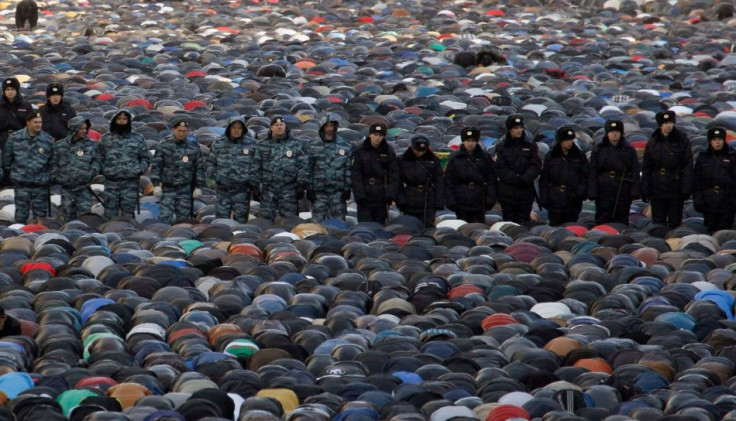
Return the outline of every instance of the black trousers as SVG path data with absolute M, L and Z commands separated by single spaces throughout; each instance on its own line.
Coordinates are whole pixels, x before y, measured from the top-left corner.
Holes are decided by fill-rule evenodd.
M 711 234 L 719 230 L 730 229 L 733 227 L 735 213 L 733 209 L 728 209 L 724 211 L 721 209 L 714 209 L 712 210 L 707 210 L 703 213 L 704 219 L 704 223 Z
M 361 222 L 377 222 L 381 224 L 386 224 L 388 216 L 387 206 L 372 207 L 362 206 L 358 205 L 357 213 L 358 221 Z
M 595 220 L 596 224 L 604 224 L 613 222 L 628 225 L 629 223 L 629 214 L 632 201 L 630 200 L 619 200 L 618 204 L 616 204 L 615 197 L 611 198 L 600 198 L 595 201 L 596 205 L 596 211 Z
M 503 220 L 518 223 L 520 224 L 531 220 L 530 215 L 533 206 L 533 202 L 518 204 L 520 203 L 503 202 L 502 200 L 501 204 Z
M 456 210 L 455 213 L 458 219 L 464 220 L 469 223 L 485 223 L 485 214 L 480 210 L 474 211 L 476 210 Z
M 682 223 L 683 215 L 683 207 L 684 201 L 677 198 L 671 198 L 659 199 L 652 198 L 651 201 L 652 221 L 655 223 L 667 226 L 669 228 L 676 228 Z
M 582 209 L 582 201 L 577 203 L 570 203 L 568 208 L 562 209 L 548 210 L 549 220 L 549 226 L 558 226 L 570 222 L 577 222 L 580 213 Z

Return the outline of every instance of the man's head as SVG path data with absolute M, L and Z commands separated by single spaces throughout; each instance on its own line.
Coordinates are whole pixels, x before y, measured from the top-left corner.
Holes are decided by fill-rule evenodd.
M 411 148 L 418 157 L 422 155 L 429 150 L 430 142 L 428 138 L 424 135 L 419 134 L 412 136 L 410 140 L 410 144 Z
M 556 141 L 560 146 L 564 153 L 565 152 L 569 151 L 574 143 L 574 140 L 576 136 L 574 131 L 571 126 L 561 126 L 556 132 Z
M 26 125 L 28 132 L 31 136 L 36 136 L 41 132 L 42 128 L 42 120 L 40 112 L 36 111 L 30 111 L 26 116 Z
M 370 126 L 369 131 L 369 137 L 372 147 L 378 147 L 385 137 L 387 132 L 387 129 L 385 125 L 379 123 L 375 123 Z
M 15 77 L 11 77 L 4 80 L 2 84 L 3 88 L 3 93 L 5 97 L 9 100 L 13 100 L 17 95 L 20 88 L 20 83 Z
M 180 121 L 174 125 L 173 132 L 174 139 L 178 142 L 184 142 L 186 139 L 189 132 L 189 124 L 185 121 Z
M 511 115 L 506 119 L 505 124 L 506 129 L 513 138 L 518 138 L 523 135 L 524 125 L 524 121 L 523 116 L 517 114 L 513 114 L 515 115 Z
M 467 151 L 472 151 L 476 146 L 480 138 L 480 130 L 474 127 L 464 127 L 460 134 L 462 145 Z
M 52 83 L 47 86 L 46 91 L 46 96 L 48 100 L 51 105 L 58 105 L 61 101 L 64 93 L 64 89 L 62 85 L 56 83 Z
M 277 117 L 272 118 L 270 126 L 271 132 L 274 137 L 279 138 L 283 137 L 285 135 L 287 127 L 284 118 L 280 116 L 275 116 Z
M 726 134 L 726 130 L 722 127 L 714 127 L 709 129 L 707 133 L 707 137 L 710 145 L 712 149 L 719 151 L 723 148 L 725 144 Z
M 662 133 L 666 136 L 673 131 L 676 120 L 676 114 L 672 111 L 662 111 L 656 114 L 655 119 Z
M 86 137 L 88 133 L 89 129 L 89 121 L 84 121 L 75 132 L 73 135 L 75 139 L 82 139 Z
M 604 129 L 608 140 L 616 145 L 623 135 L 624 131 L 624 126 L 622 121 L 618 120 L 607 120 L 604 126 Z

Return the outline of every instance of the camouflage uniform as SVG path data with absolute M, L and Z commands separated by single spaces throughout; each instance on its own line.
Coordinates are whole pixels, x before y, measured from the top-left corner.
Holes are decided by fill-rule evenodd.
M 323 117 L 319 133 L 320 137 L 309 142 L 307 146 L 309 158 L 310 184 L 311 188 L 307 195 L 313 203 L 312 218 L 316 223 L 327 218 L 335 218 L 344 220 L 347 212 L 345 202 L 350 197 L 351 181 L 351 174 L 350 169 L 352 153 L 352 147 L 348 141 L 336 134 L 337 122 L 331 114 Z M 324 130 L 325 124 L 335 124 L 335 134 L 332 140 L 325 139 Z
M 152 160 L 151 182 L 155 185 L 161 183 L 164 188 L 160 202 L 161 206 L 161 219 L 169 223 L 190 217 L 192 210 L 192 198 L 193 190 L 204 186 L 204 162 L 198 142 L 191 140 L 178 141 L 171 135 L 157 144 L 156 151 Z
M 302 141 L 291 137 L 288 127 L 282 138 L 276 138 L 273 134 L 273 127 L 279 119 L 282 124 L 282 118 L 278 117 L 272 120 L 271 128 L 266 139 L 259 142 L 256 149 L 257 153 L 254 167 L 259 171 L 261 184 L 261 217 L 273 221 L 276 215 L 285 216 L 295 216 L 298 212 L 298 203 L 308 185 L 308 157 L 306 149 Z
M 68 128 L 70 135 L 56 142 L 52 163 L 52 174 L 55 182 L 61 185 L 62 204 L 61 209 L 64 218 L 68 220 L 74 220 L 80 215 L 90 211 L 92 204 L 91 194 L 89 184 L 101 169 L 101 159 L 98 148 L 98 143 L 86 136 L 80 139 L 74 138 L 77 131 L 85 122 L 90 127 L 91 123 L 83 117 L 79 116 L 73 118 L 69 121 Z
M 216 141 L 212 147 L 205 164 L 208 177 L 214 179 L 217 185 L 217 192 L 216 217 L 221 218 L 230 218 L 231 212 L 233 220 L 243 223 L 247 222 L 249 210 L 251 187 L 253 181 L 251 175 L 255 166 L 253 162 L 255 158 L 257 141 L 246 135 L 247 131 L 243 119 L 231 119 L 228 123 L 226 135 Z M 232 125 L 239 122 L 243 127 L 243 135 L 236 138 L 230 137 Z
M 32 138 L 27 127 L 13 133 L 8 139 L 3 157 L 4 170 L 8 172 L 15 191 L 15 222 L 26 224 L 31 208 L 35 217 L 43 217 L 48 215 L 49 188 L 51 169 L 51 161 L 53 157 L 54 141 L 50 135 L 42 131 Z M 36 112 L 32 112 L 36 115 L 41 116 Z
M 102 160 L 102 172 L 105 177 L 105 215 L 109 218 L 117 217 L 120 213 L 126 216 L 134 216 L 138 197 L 139 177 L 147 171 L 151 163 L 151 158 L 144 139 L 142 135 L 132 132 L 132 115 L 127 111 L 121 110 L 112 117 L 109 133 L 105 134 L 100 141 L 99 148 Z M 128 125 L 120 125 L 115 122 L 120 114 L 128 114 Z

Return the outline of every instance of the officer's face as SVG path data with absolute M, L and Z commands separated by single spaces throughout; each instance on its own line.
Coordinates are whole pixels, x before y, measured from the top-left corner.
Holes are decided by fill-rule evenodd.
M 40 133 L 40 132 L 42 128 L 42 121 L 41 117 L 36 117 L 26 122 L 28 131 L 31 136 L 35 136 Z
M 622 133 L 618 131 L 615 130 L 613 131 L 608 132 L 608 139 L 611 143 L 615 145 L 620 141 Z
M 331 138 L 334 134 L 336 130 L 336 123 L 332 122 L 328 122 L 330 123 L 325 124 L 323 128 L 324 135 L 329 138 Z
M 515 126 L 509 130 L 509 132 L 512 138 L 518 138 L 522 137 L 524 128 L 522 127 L 524 126 Z
M 51 95 L 48 99 L 49 103 L 52 105 L 57 105 L 61 102 L 62 96 L 60 95 Z
M 286 124 L 282 122 L 278 122 L 271 126 L 272 133 L 277 137 L 280 137 L 284 135 L 286 130 Z
M 237 123 L 230 126 L 229 133 L 229 134 L 232 139 L 236 139 L 242 137 L 244 132 L 244 128 L 242 124 Z
M 466 151 L 470 152 L 475 149 L 476 146 L 478 142 L 478 140 L 474 138 L 470 138 L 463 140 L 462 145 Z
M 14 99 L 17 95 L 17 91 L 16 89 L 11 87 L 8 87 L 4 89 L 4 91 L 5 97 L 9 100 L 10 100 Z
M 116 124 L 121 125 L 126 125 L 130 122 L 129 121 L 127 114 L 122 113 L 118 115 L 117 114 L 115 121 Z
M 378 147 L 384 138 L 383 134 L 376 133 L 372 133 L 368 135 L 370 136 L 369 137 L 371 144 L 374 148 Z
M 670 121 L 668 122 L 664 122 L 660 127 L 662 133 L 666 136 L 672 132 L 674 127 L 674 123 Z
M 84 138 L 87 134 L 88 132 L 88 127 L 86 123 L 83 123 L 76 131 L 74 135 L 75 139 L 80 139 Z
M 184 126 L 178 126 L 174 129 L 173 133 L 176 140 L 180 142 L 183 142 L 186 138 L 189 131 L 188 127 Z
M 563 152 L 567 153 L 571 149 L 574 142 L 574 141 L 570 139 L 571 140 L 563 140 L 560 144 L 560 146 Z
M 716 138 L 710 140 L 710 145 L 714 150 L 719 151 L 723 148 L 725 143 L 724 139 Z

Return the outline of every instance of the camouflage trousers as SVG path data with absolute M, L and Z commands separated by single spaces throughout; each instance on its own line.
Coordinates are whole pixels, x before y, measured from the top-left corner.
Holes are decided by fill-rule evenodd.
M 92 205 L 92 197 L 87 184 L 79 187 L 62 187 L 61 194 L 61 218 L 68 221 L 77 219 L 82 214 L 90 212 Z
M 217 218 L 231 218 L 232 212 L 232 219 L 241 223 L 246 223 L 248 219 L 249 208 L 250 204 L 250 187 L 244 187 L 231 189 L 218 187 L 215 213 Z
M 170 224 L 185 218 L 189 218 L 192 204 L 192 193 L 191 186 L 186 185 L 182 187 L 168 187 L 164 186 L 160 202 L 160 219 Z
M 49 213 L 48 205 L 49 197 L 49 189 L 45 186 L 41 187 L 21 186 L 16 185 L 14 188 L 14 195 L 15 211 L 14 218 L 17 223 L 26 224 L 31 210 L 33 210 L 34 218 L 47 216 Z
M 345 220 L 347 212 L 345 201 L 342 198 L 343 191 L 318 191 L 315 191 L 316 199 L 312 208 L 312 219 L 315 223 L 327 219 L 336 219 Z
M 264 189 L 261 196 L 261 208 L 260 217 L 273 221 L 277 215 L 286 217 L 290 216 L 294 216 L 298 214 L 298 202 L 295 195 L 295 186 L 289 186 L 277 189 Z
M 137 178 L 133 180 L 106 180 L 104 194 L 105 208 L 104 212 L 106 217 L 111 219 L 120 215 L 123 216 L 135 217 L 135 213 L 138 200 L 139 190 L 139 182 Z

